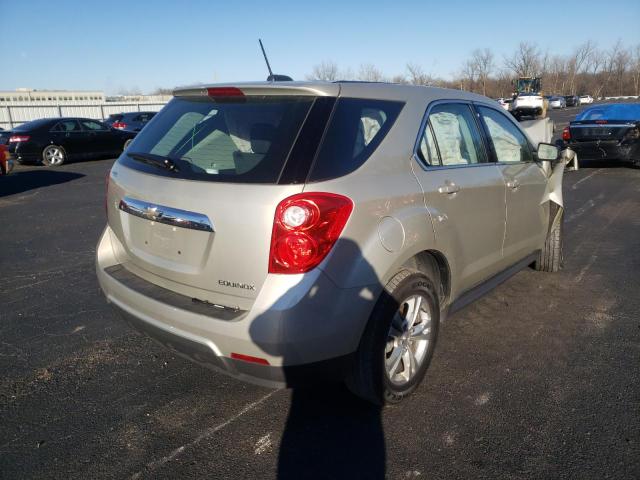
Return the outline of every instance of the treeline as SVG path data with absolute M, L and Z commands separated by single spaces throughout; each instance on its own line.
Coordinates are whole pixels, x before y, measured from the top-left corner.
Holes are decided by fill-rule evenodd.
M 324 80 L 328 81 L 343 80 L 386 81 L 397 83 L 446 87 L 471 91 L 495 98 L 510 96 L 513 92 L 513 80 L 521 76 L 541 76 L 544 94 L 589 94 L 595 97 L 640 95 L 640 44 L 626 47 L 620 40 L 609 49 L 601 49 L 591 40 L 577 46 L 569 55 L 555 55 L 542 51 L 535 43 L 521 42 L 512 55 L 498 59 L 489 48 L 474 50 L 451 79 L 444 79 L 430 75 L 417 63 L 407 63 L 405 72 L 389 77 L 373 64 L 362 64 L 356 72 L 349 68 L 342 70 L 334 61 L 324 61 L 315 66 L 307 78 L 311 80 Z

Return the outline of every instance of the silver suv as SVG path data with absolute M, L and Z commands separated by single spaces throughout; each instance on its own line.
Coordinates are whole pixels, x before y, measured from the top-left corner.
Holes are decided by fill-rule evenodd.
M 439 327 L 447 314 L 465 305 L 519 269 L 533 263 L 538 270 L 556 271 L 561 265 L 562 204 L 561 187 L 562 165 L 556 162 L 557 148 L 544 144 L 534 147 L 513 118 L 491 99 L 455 90 L 383 84 L 282 82 L 241 84 L 179 89 L 169 104 L 155 116 L 116 162 L 108 177 L 106 202 L 108 223 L 97 248 L 97 276 L 107 298 L 133 325 L 187 358 L 241 379 L 268 386 L 282 386 L 329 379 L 345 381 L 355 394 L 376 403 L 397 402 L 414 390 L 424 376 L 433 353 Z

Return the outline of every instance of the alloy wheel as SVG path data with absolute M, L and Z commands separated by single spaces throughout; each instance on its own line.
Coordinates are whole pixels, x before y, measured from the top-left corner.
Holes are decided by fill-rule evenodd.
M 394 316 L 389 329 L 385 351 L 385 367 L 388 378 L 394 385 L 403 385 L 409 383 L 415 376 L 425 360 L 431 338 L 432 324 L 432 314 L 430 304 L 425 296 L 415 293 L 403 301 Z
M 54 147 L 49 147 L 45 150 L 44 154 L 45 160 L 48 165 L 54 166 L 62 164 L 64 161 L 64 154 L 61 148 L 53 146 Z

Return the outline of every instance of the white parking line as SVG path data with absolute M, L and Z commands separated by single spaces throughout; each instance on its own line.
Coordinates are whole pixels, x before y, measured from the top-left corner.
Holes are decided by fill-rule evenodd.
M 577 189 L 577 185 L 578 185 L 583 182 L 590 178 L 602 170 L 603 169 L 597 169 L 592 173 L 583 178 L 578 181 L 572 186 L 572 190 L 573 190 Z
M 167 455 L 155 461 L 147 463 L 144 469 L 132 475 L 130 478 L 132 480 L 140 478 L 144 474 L 151 473 L 177 457 L 188 448 L 192 447 L 226 427 L 245 414 L 264 402 L 279 390 L 274 390 L 256 401 L 246 406 L 238 413 L 220 424 L 206 430 L 199 435 L 192 441 L 175 449 Z

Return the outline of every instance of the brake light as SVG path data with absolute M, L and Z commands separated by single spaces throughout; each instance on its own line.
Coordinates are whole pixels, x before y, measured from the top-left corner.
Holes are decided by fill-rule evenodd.
M 112 127 L 118 129 L 126 129 L 127 126 L 126 123 L 117 121 L 112 124 Z
M 595 123 L 598 124 L 606 124 L 609 122 L 606 120 L 596 120 Z
M 210 88 L 207 88 L 207 95 L 211 97 L 244 97 L 244 93 L 238 88 L 234 87 L 214 87 Z
M 562 133 L 562 138 L 564 141 L 568 141 L 571 139 L 570 130 L 569 126 L 565 126 Z
M 299 193 L 281 201 L 276 209 L 271 241 L 269 264 L 269 273 L 291 274 L 307 272 L 317 266 L 327 255 L 339 237 L 353 209 L 353 202 L 345 196 L 329 193 Z
M 15 136 L 10 136 L 9 140 L 9 144 L 10 143 L 27 142 L 30 138 L 30 136 L 28 135 L 13 135 Z

